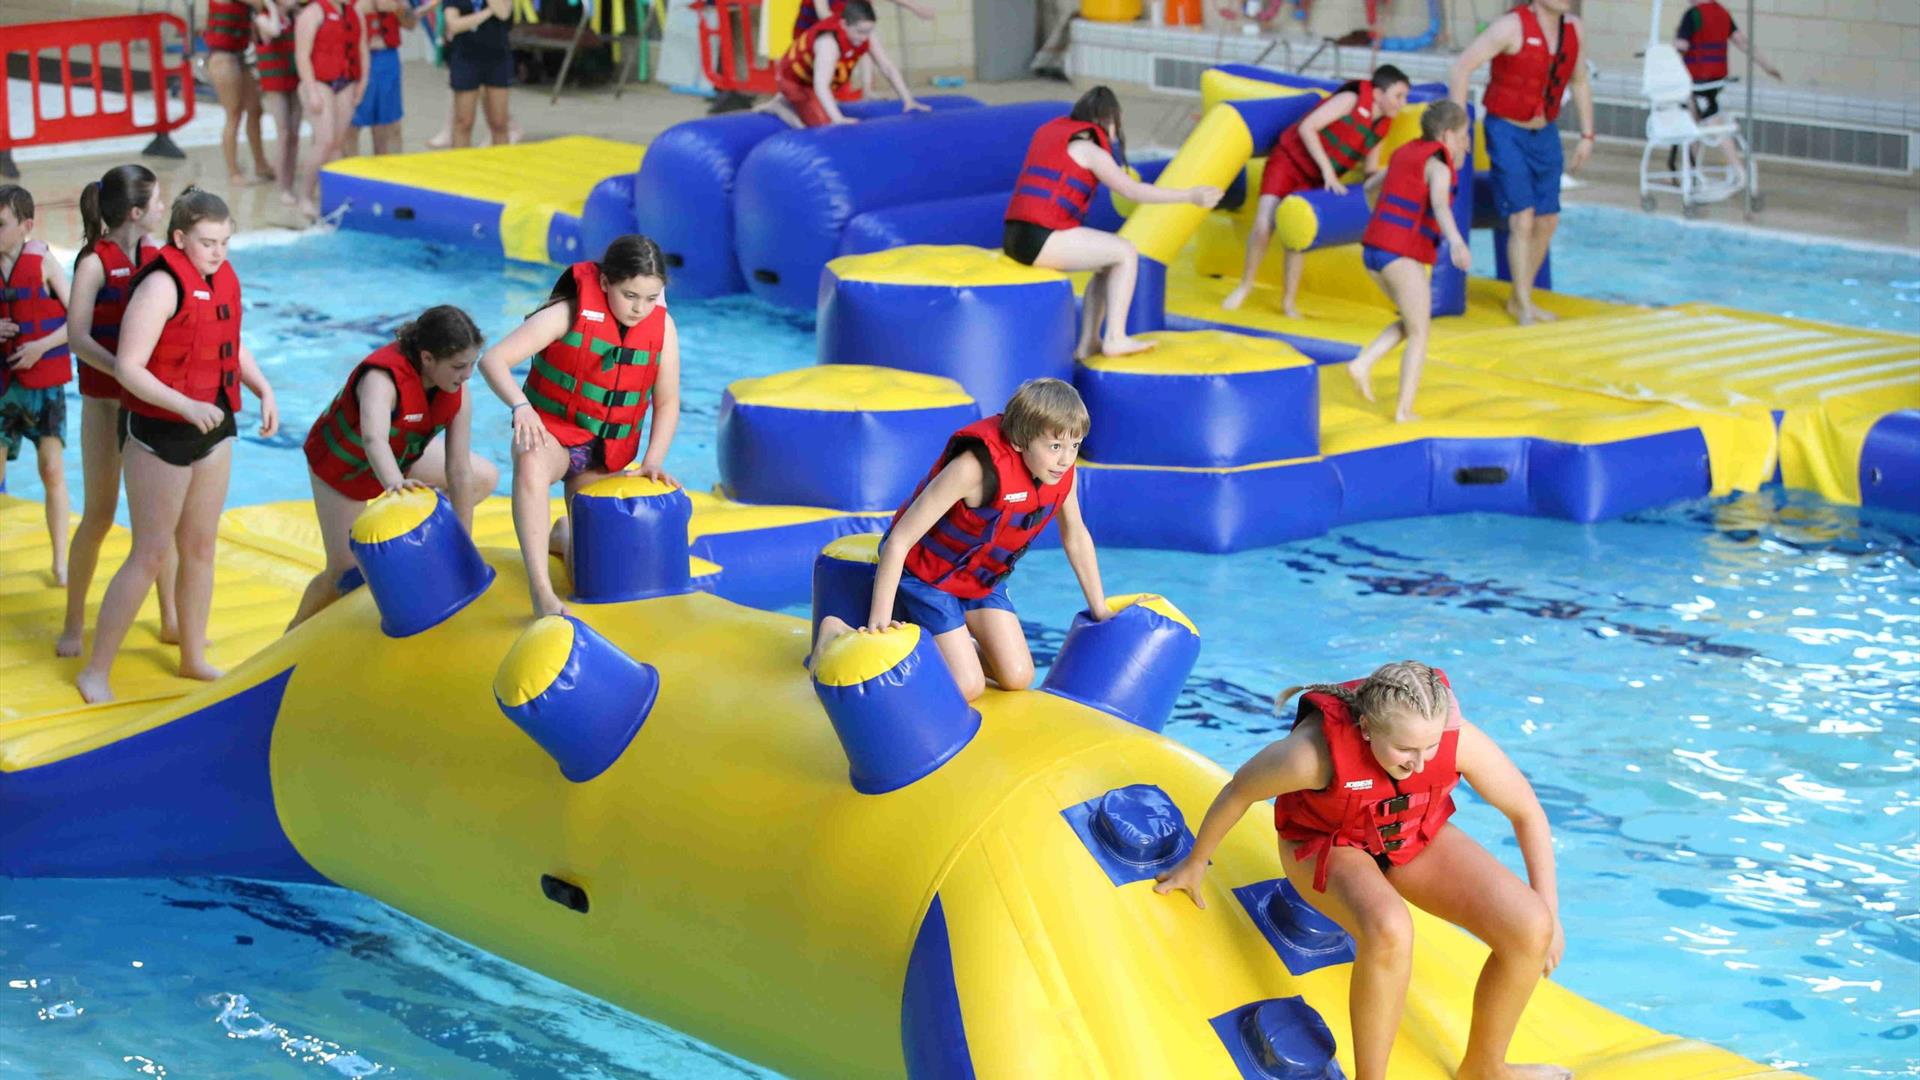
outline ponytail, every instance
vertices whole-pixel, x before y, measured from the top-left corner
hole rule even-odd
[[[111,169],[98,180],[90,182],[81,191],[79,202],[86,244],[91,247],[105,237],[108,232],[126,223],[134,210],[148,206],[158,181],[156,175],[143,164],[126,164]]]
[[[451,305],[439,305],[426,310],[415,319],[402,325],[395,333],[395,342],[400,351],[417,370],[422,366],[422,354],[431,354],[438,359],[446,359],[479,346],[483,340],[481,333],[468,314],[458,307]]]
[[[96,244],[104,237],[107,230],[101,216],[100,203],[101,182],[96,180],[88,182],[83,188],[78,203],[83,225],[83,233],[86,247],[91,247]]]

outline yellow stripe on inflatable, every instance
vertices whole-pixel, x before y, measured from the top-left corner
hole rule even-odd
[[[1316,455],[1301,458],[1277,460],[1222,467],[1173,466],[1126,464],[1106,464],[1082,458],[1077,464],[1076,468],[1109,471],[1140,471],[1224,474],[1253,471],[1322,460],[1322,456]]]
[[[1152,351],[1119,357],[1091,356],[1079,362],[1088,369],[1136,375],[1230,375],[1313,366],[1314,361],[1285,342],[1224,331],[1149,332],[1139,336],[1159,343]]]
[[[493,686],[494,694],[502,705],[516,709],[545,693],[563,671],[573,651],[574,633],[572,624],[565,617],[550,615],[540,618],[519,637],[500,664]]]
[[[1137,605],[1143,607],[1185,627],[1196,636],[1200,636],[1197,627],[1189,617],[1175,605],[1164,597],[1156,594],[1140,593],[1107,597],[1109,611],[1116,614],[1124,609]]]
[[[351,540],[363,544],[374,544],[393,540],[411,533],[430,515],[438,501],[438,494],[433,490],[411,489],[382,495],[371,501],[355,520],[350,531]]]
[[[857,630],[840,635],[825,647],[814,666],[814,679],[824,685],[839,687],[859,685],[890,671],[910,654],[920,641],[921,627],[912,623],[903,624],[876,632]]]
[[[879,549],[883,538],[881,533],[859,533],[837,538],[822,549],[822,555],[839,561],[877,564],[879,560]]]
[[[1209,109],[1156,182],[1158,186],[1172,188],[1199,186],[1227,187],[1253,154],[1252,135],[1240,113],[1225,105]],[[1132,242],[1142,255],[1169,264],[1209,212],[1190,203],[1140,205],[1129,218],[1118,234]]]
[[[629,498],[643,498],[661,496],[680,490],[678,485],[634,474],[623,473],[606,477],[580,489],[579,494],[595,497],[616,499]]]
[[[944,377],[870,365],[822,364],[767,376],[734,381],[727,388],[737,404],[817,411],[902,411],[967,405],[973,400],[958,382]]]
[[[957,287],[973,287],[1041,284],[1066,280],[1061,272],[1022,265],[1000,251],[964,245],[914,245],[872,253],[837,257],[826,266],[840,280],[882,284]]]

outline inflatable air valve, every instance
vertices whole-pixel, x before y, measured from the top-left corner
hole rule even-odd
[[[601,774],[617,760],[642,727],[659,693],[659,677],[655,667],[635,660],[579,619],[569,616],[548,616],[538,619],[516,641],[498,667],[493,686],[496,701],[503,714],[552,756],[569,782],[584,783]]]
[[[1076,615],[1056,659],[1040,689],[1102,711],[1152,731],[1161,731],[1199,654],[1200,640],[1194,624],[1172,603],[1154,594],[1135,594],[1107,598],[1112,618],[1095,624],[1084,611]]]
[[[1247,1080],[1341,1080],[1345,1076],[1335,1061],[1336,1041],[1322,1017],[1300,996],[1264,1001],[1237,1009],[1214,1020],[1212,1024]]]
[[[809,642],[817,638],[821,621],[829,615],[836,616],[853,626],[864,626],[870,610],[872,588],[882,535],[877,533],[864,533],[839,538],[826,545],[815,559],[812,578],[812,632]]]
[[[381,630],[390,637],[403,638],[429,629],[451,617],[484,592],[495,575],[455,516],[445,496],[436,491],[416,489],[377,497],[362,511],[350,530],[350,544],[361,573],[381,613]]]
[[[851,785],[861,794],[878,795],[899,789],[929,775],[962,750],[979,730],[980,716],[963,698],[932,638],[916,625],[908,624],[876,633],[850,632],[834,640],[821,654],[813,672],[814,690],[832,723],[849,760]]]
[[[610,603],[684,593],[691,590],[688,527],[692,511],[690,498],[678,487],[632,475],[617,475],[598,481],[575,493],[571,501],[571,569],[574,599],[590,603]]]

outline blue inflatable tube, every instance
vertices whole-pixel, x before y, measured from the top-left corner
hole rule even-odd
[[[1887,414],[1874,422],[1863,441],[1858,468],[1862,505],[1880,507],[1920,514],[1920,410],[1904,410]]]
[[[748,290],[766,301],[788,308],[811,309],[818,300],[822,267],[839,253],[844,227],[859,214],[886,207],[993,192],[1010,192],[1034,131],[1043,123],[1067,112],[1066,102],[1042,102],[912,115],[893,122],[785,132],[758,144],[739,167],[733,199],[734,245]]]
[[[1418,35],[1380,39],[1379,48],[1383,51],[1418,51],[1430,47],[1440,34],[1443,23],[1441,0],[1428,0],[1429,24],[1426,30]]]
[[[862,254],[914,245],[965,245],[994,249],[1001,247],[1008,193],[1003,190],[890,207],[864,212],[851,220],[842,234],[838,255]],[[1097,190],[1084,224],[1104,231],[1117,232],[1125,220],[1114,206],[1111,190],[1102,184]],[[1154,160],[1134,165],[1142,181],[1152,183],[1169,163],[1164,160]],[[1245,175],[1243,171],[1228,195],[1237,189],[1244,197]]]
[[[635,190],[637,173],[604,179],[589,193],[578,223],[579,249],[584,254],[573,254],[566,258],[559,258],[550,237],[550,259],[563,265],[582,259],[597,259],[611,242],[621,236],[642,232],[635,214]],[[677,275],[674,282],[676,288],[679,284]],[[555,214],[556,220],[564,215]]]
[[[743,160],[761,142],[791,129],[768,112],[740,112],[688,121],[668,129],[649,145],[632,186],[631,220],[635,229],[658,242],[667,258],[673,294],[691,299],[739,293],[746,288],[736,260],[731,206],[737,173]],[[847,115],[864,119],[898,115],[898,102],[868,101],[842,106]],[[919,99],[937,111],[977,107],[980,102],[970,97],[937,95]]]

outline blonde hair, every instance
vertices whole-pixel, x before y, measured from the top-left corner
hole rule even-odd
[[[1443,134],[1466,126],[1468,117],[1464,107],[1449,99],[1440,99],[1427,104],[1420,117],[1421,135],[1424,140],[1436,140]]]
[[[1024,382],[1005,406],[1001,419],[1001,430],[1010,443],[1023,449],[1031,442],[1057,432],[1082,439],[1090,429],[1090,415],[1081,397],[1072,385],[1056,378],[1040,378]]]
[[[1350,689],[1334,684],[1322,684],[1289,687],[1275,699],[1275,708],[1278,713],[1297,692],[1321,692],[1336,697],[1346,704],[1356,723],[1365,731],[1370,731],[1372,720],[1409,715],[1426,720],[1447,720],[1454,704],[1451,691],[1434,668],[1414,660],[1404,660],[1383,665],[1366,678],[1358,687]]]

